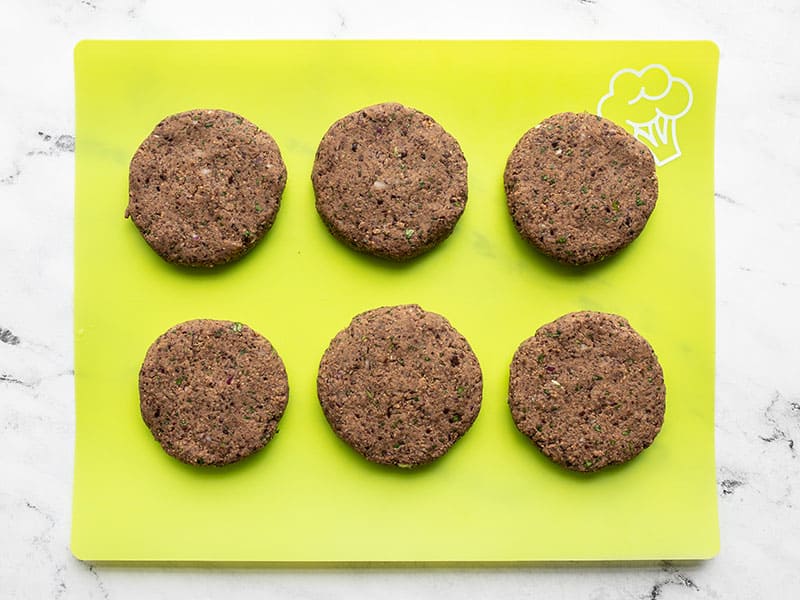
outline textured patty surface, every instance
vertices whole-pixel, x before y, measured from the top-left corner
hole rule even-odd
[[[539,328],[534,335],[519,346],[510,366],[509,404],[515,424],[546,456],[566,468],[579,471],[593,471],[632,459],[650,445],[660,430],[664,419],[666,393],[662,369],[650,344],[633,329],[625,318],[617,315],[595,312],[569,313]]]
[[[429,116],[397,103],[385,103],[368,107],[343,117],[331,126],[319,144],[312,174],[317,210],[329,230],[336,238],[357,250],[393,260],[405,260],[425,252],[443,240],[451,233],[464,209],[467,197],[467,163],[457,141]]]
[[[239,258],[254,246],[271,227],[277,214],[286,180],[286,171],[278,146],[270,135],[239,115],[224,110],[194,110],[169,116],[160,122],[140,146],[131,161],[129,175],[129,202],[125,215],[131,218],[149,245],[168,262],[189,266],[213,267]]]
[[[577,265],[596,262],[615,253],[629,244],[642,232],[655,206],[659,194],[653,156],[648,148],[623,129],[609,120],[590,114],[561,113],[548,118],[527,132],[519,141],[508,159],[504,177],[508,208],[516,228],[523,237],[542,252],[560,261]]]
[[[480,366],[467,341],[440,315],[425,311],[415,304],[377,308],[356,316],[348,327],[336,335],[322,358],[318,376],[318,395],[326,418],[337,435],[370,461],[398,466],[415,466],[430,462],[442,456],[472,425],[480,409],[482,393],[482,376]]]
[[[263,447],[274,435],[288,400],[288,384],[283,362],[268,340],[241,323],[215,320],[193,320],[176,325],[159,337],[148,350],[139,374],[140,407],[143,419],[165,451],[177,459],[190,464],[222,465],[238,461]]]

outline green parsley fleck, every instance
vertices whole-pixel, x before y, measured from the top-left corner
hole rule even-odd
[[[233,322],[231,329],[235,332],[241,332],[243,327],[243,324],[239,322],[235,322],[234,324]]]
[[[561,244],[565,244],[567,240],[566,237],[562,236],[561,236],[556,239],[556,243]]]
[[[588,191],[588,187],[584,185],[584,186],[581,187],[581,193],[583,194],[587,194],[589,190]]]
[[[404,234],[406,239],[410,241],[411,237],[415,235],[415,230],[410,228],[406,229],[405,228]]]

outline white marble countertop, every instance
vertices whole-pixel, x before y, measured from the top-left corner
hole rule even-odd
[[[0,457],[0,598],[200,598],[216,596],[310,598],[502,597],[507,598],[786,598],[798,589],[800,556],[800,462],[794,440],[800,441],[800,320],[796,317],[800,299],[800,162],[800,7],[795,0],[768,0],[764,2],[593,0],[463,2],[454,10],[429,1],[407,0],[380,10],[375,2],[303,0],[292,2],[109,0],[4,0],[0,11]],[[712,39],[721,47],[716,161],[717,335],[716,447],[721,535],[721,554],[707,562],[624,565],[547,565],[512,568],[180,568],[89,565],[72,558],[69,548],[74,417],[72,326],[72,259],[74,115],[72,49],[83,38],[396,38]]]

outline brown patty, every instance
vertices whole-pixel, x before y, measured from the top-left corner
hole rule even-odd
[[[261,239],[273,224],[286,180],[286,170],[277,145],[271,136],[239,115],[224,110],[194,110],[169,116],[160,122],[139,147],[130,163],[129,186],[129,202],[125,215],[132,219],[149,245],[168,262],[190,266],[211,267],[231,261],[243,255]]]
[[[188,464],[223,465],[237,461],[260,449],[274,436],[288,400],[288,384],[283,362],[268,340],[241,323],[213,320],[193,320],[176,325],[158,338],[149,348],[139,374],[140,405],[143,419],[165,452]]]
[[[356,316],[348,327],[336,335],[322,358],[317,381],[319,399],[326,417],[336,434],[371,462],[400,466],[416,466],[438,459],[469,429],[480,409],[482,393],[482,376],[480,366],[467,341],[440,315],[425,311],[415,304],[377,308]]]
[[[519,141],[508,159],[504,178],[508,207],[515,225],[522,236],[542,252],[560,261],[578,265],[599,261],[631,243],[643,230],[657,202],[658,187],[653,156],[648,148],[623,129],[606,119],[590,114],[561,113],[548,118],[527,132]]]
[[[539,328],[535,334],[520,345],[510,366],[509,404],[513,418],[519,430],[536,444],[543,453],[558,464],[575,471],[595,471],[607,466],[628,461],[650,445],[661,429],[665,408],[665,389],[662,369],[650,345],[621,316],[597,312],[569,313]]]
[[[443,240],[451,233],[464,209],[467,197],[467,163],[457,141],[429,116],[397,103],[385,103],[368,107],[343,117],[331,126],[320,142],[312,174],[318,212],[330,231],[336,238],[357,250],[393,260],[405,260],[423,253]]]

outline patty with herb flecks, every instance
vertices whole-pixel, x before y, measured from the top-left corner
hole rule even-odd
[[[125,216],[130,217],[152,249],[168,262],[193,267],[211,267],[233,261],[248,252],[270,229],[277,214],[286,180],[286,170],[278,146],[271,136],[241,116],[224,110],[193,110],[165,117],[141,144],[131,160],[129,175],[129,200]]]
[[[246,325],[237,322],[200,319],[177,324],[155,340],[146,353],[139,375],[140,408],[143,419],[156,439],[168,454],[188,464],[221,466],[237,461],[259,450],[274,436],[288,400],[288,382],[283,362],[269,341]]]
[[[534,335],[520,345],[511,362],[508,401],[516,427],[526,436],[551,460],[571,470],[593,471],[630,460],[651,445],[661,428],[664,418],[666,393],[662,369],[650,344],[632,328],[626,319],[618,315],[598,312],[578,312],[565,315],[539,328]]]
[[[441,315],[425,311],[417,305],[400,305],[379,308],[356,315],[348,327],[334,337],[321,360],[317,382],[319,399],[326,418],[337,435],[368,460],[389,465],[413,467],[434,461],[446,453],[468,430],[478,415],[482,396],[482,374],[478,361],[464,337]]]
[[[566,112],[554,115],[529,130],[519,141],[508,158],[504,178],[508,207],[515,226],[523,238],[545,254],[565,263],[579,265],[597,262],[619,251],[639,236],[653,211],[658,197],[658,184],[653,156],[648,148],[621,127],[606,119],[587,113],[578,114]]]
[[[467,164],[458,142],[431,117],[415,109],[396,103],[384,103],[361,109],[336,121],[323,136],[317,151],[312,173],[317,211],[333,236],[356,250],[396,261],[408,260],[430,250],[451,234],[464,209],[467,198]]]

